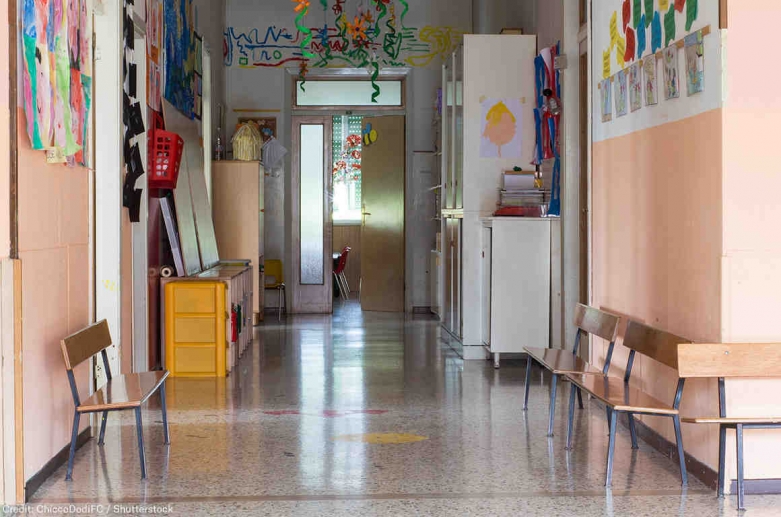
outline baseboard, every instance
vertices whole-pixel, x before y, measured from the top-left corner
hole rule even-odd
[[[34,494],[46,480],[59,468],[67,462],[69,455],[70,443],[64,447],[51,459],[35,474],[29,478],[25,485],[25,502],[28,502]],[[88,427],[78,435],[76,448],[79,449],[91,439],[91,427]]]
[[[660,453],[677,463],[678,459],[677,446],[657,432],[639,420],[635,418],[635,428],[638,437]],[[688,474],[696,478],[715,491],[718,486],[718,473],[713,469],[696,458],[685,452],[685,456],[686,466]],[[628,430],[628,415],[625,413],[619,413],[618,421]],[[592,402],[597,405],[604,411],[605,407],[603,403],[595,400]]]
[[[781,479],[744,479],[744,493],[754,495],[768,495],[781,494]],[[737,494],[737,484],[736,480],[732,480],[730,486],[730,494]]]

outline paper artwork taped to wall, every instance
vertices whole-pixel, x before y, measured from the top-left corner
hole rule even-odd
[[[686,36],[684,41],[685,45],[686,69],[687,93],[690,96],[703,91],[704,83],[704,49],[702,31],[697,32]]]
[[[164,83],[165,87],[164,96],[174,107],[190,119],[194,118],[196,107],[196,101],[194,93],[194,74],[196,65],[195,52],[196,45],[193,33],[194,22],[192,0],[164,0],[164,15],[163,34],[165,54],[164,77]]]
[[[600,93],[602,123],[612,121],[612,88],[611,79],[608,78],[601,81],[599,89]]]
[[[653,54],[645,57],[642,62],[643,74],[643,88],[645,101],[645,105],[648,106],[656,105],[658,103],[657,80],[657,69],[656,56]]]
[[[22,22],[21,51],[23,63],[22,80],[23,103],[27,133],[33,149],[50,151],[49,155],[65,157],[66,163],[88,165],[89,149],[91,94],[91,36],[92,32],[89,0],[51,0],[47,2],[32,0],[23,0],[21,18]]]
[[[641,63],[637,62],[630,66],[628,70],[628,78],[629,98],[630,108],[633,113],[642,107],[642,80]]]
[[[162,51],[163,23],[163,5],[162,0],[147,0],[147,39],[147,54],[150,61],[159,65]]]
[[[616,117],[621,117],[627,114],[628,97],[627,78],[626,70],[620,70],[616,75],[614,80],[615,86],[615,99]]]
[[[484,99],[482,103],[482,118],[480,154],[481,158],[521,158],[522,150],[522,133],[521,129],[522,109],[520,99]]]
[[[678,71],[678,50],[676,45],[672,45],[665,48],[663,52],[664,74],[664,82],[665,100],[676,98],[680,97],[680,89]]]

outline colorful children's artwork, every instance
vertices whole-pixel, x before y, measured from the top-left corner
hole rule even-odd
[[[628,95],[627,80],[627,75],[625,70],[620,70],[615,77],[615,99],[616,117],[620,117],[627,114],[627,99]]]
[[[665,48],[663,52],[665,95],[665,100],[680,97],[680,89],[678,71],[678,50],[676,45],[672,45]]]
[[[519,99],[484,99],[482,103],[482,118],[480,154],[481,158],[521,158],[522,150],[522,133],[521,129],[522,111],[522,105]]]
[[[91,53],[90,36],[92,32],[89,0],[63,0],[43,2],[32,0],[23,0],[21,18],[22,22],[21,53],[23,61],[22,88],[27,132],[33,149],[54,151],[50,155],[65,156],[68,163],[88,165],[89,156],[84,149],[91,133],[89,126],[91,102]]]
[[[642,79],[641,64],[640,62],[636,62],[628,68],[628,82],[629,94],[630,108],[633,113],[642,107]]]
[[[599,89],[600,94],[602,121],[604,123],[612,120],[612,89],[611,78],[608,78],[601,81]]]
[[[657,81],[657,66],[655,53],[645,57],[642,62],[643,72],[643,83],[645,103],[646,107],[658,104]]]
[[[686,76],[687,86],[687,95],[690,96],[703,91],[704,81],[704,49],[702,32],[698,31],[685,37]]]
[[[194,22],[192,4],[192,0],[164,0],[164,17],[163,32],[165,55],[164,82],[165,86],[164,98],[187,117],[193,119],[195,110],[195,100],[193,83],[196,63],[195,54],[195,43],[193,35]]]

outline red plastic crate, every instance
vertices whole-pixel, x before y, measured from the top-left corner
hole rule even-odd
[[[172,189],[176,187],[184,144],[183,139],[175,133],[157,129],[152,136],[152,143],[150,160],[149,188]]]

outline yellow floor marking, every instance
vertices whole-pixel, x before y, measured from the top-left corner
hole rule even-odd
[[[338,441],[357,442],[375,444],[396,444],[411,443],[428,440],[428,437],[418,435],[402,433],[369,433],[367,434],[341,435],[334,438],[333,441]]]

